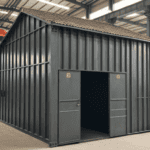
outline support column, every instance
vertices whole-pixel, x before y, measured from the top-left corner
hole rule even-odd
[[[150,6],[147,6],[147,9],[145,13],[144,12],[145,16],[147,16],[147,36],[149,36],[150,38]]]
[[[150,16],[147,16],[147,36],[149,36],[150,38]],[[149,15],[150,15],[150,14],[149,13]]]
[[[109,0],[109,10],[113,11],[113,8],[114,0]]]
[[[86,19],[89,19],[90,17],[91,9],[91,5],[88,5],[86,9]]]

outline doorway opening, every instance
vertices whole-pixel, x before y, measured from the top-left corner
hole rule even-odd
[[[81,71],[81,142],[103,139],[109,138],[109,100],[108,73],[94,72],[85,71]]]

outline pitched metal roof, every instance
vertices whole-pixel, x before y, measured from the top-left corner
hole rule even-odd
[[[36,10],[24,8],[20,11],[25,13],[39,18],[40,19],[49,23],[53,22],[62,25],[67,25],[65,26],[75,27],[83,29],[86,29],[94,31],[99,31],[105,33],[109,33],[109,34],[121,36],[135,38],[135,39],[139,39],[143,40],[150,41],[150,37],[149,37],[145,35],[128,30],[121,27],[117,27],[105,22],[95,21],[97,20],[92,20],[82,19],[70,16],[57,14],[56,13],[52,13],[43,11]]]

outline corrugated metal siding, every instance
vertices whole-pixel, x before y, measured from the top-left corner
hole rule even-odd
[[[141,131],[145,131],[149,129],[150,117],[150,105],[147,96],[148,98],[149,76],[149,72],[150,68],[148,64],[149,60],[149,44],[143,42],[132,40],[103,35],[80,31],[71,29],[54,27],[54,28],[59,30],[56,33],[58,37],[57,43],[59,51],[59,68],[57,69],[72,70],[90,71],[113,72],[127,72],[127,134],[140,132]],[[143,97],[145,98],[138,98]]]
[[[22,15],[19,22],[4,43],[3,47],[0,48],[1,62],[0,70],[1,78],[1,90],[7,92],[5,97],[0,96],[0,102],[1,108],[0,117],[4,122],[9,123],[18,128],[38,136],[48,141],[49,137],[49,108],[48,97],[47,97],[49,89],[45,89],[50,87],[48,80],[50,72],[50,68],[48,62],[47,64],[48,58],[48,51],[47,44],[48,46],[47,35],[47,30],[48,26],[44,23],[32,17],[26,15]],[[16,68],[18,69],[11,69]],[[49,72],[49,74],[46,73]]]

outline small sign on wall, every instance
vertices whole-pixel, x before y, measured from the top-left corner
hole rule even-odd
[[[71,78],[71,73],[69,72],[66,73],[66,78]]]
[[[115,78],[120,79],[120,75],[119,74],[115,76],[117,77]]]

